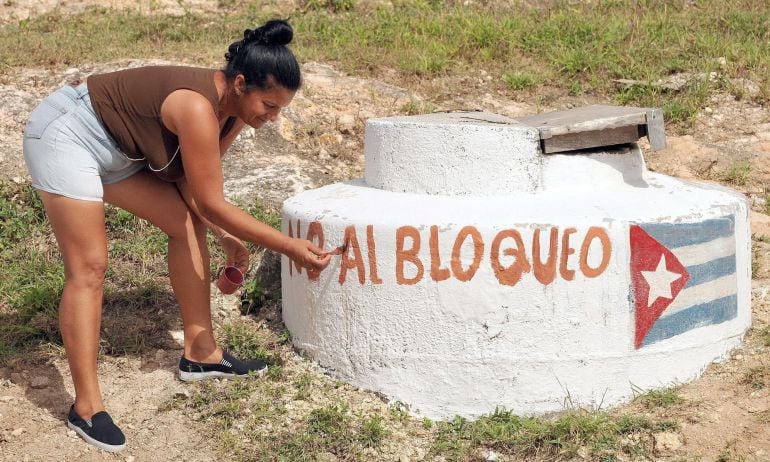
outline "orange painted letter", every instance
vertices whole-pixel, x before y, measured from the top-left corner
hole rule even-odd
[[[418,256],[420,245],[420,237],[419,232],[415,227],[409,226],[402,226],[396,230],[396,280],[398,284],[405,285],[413,285],[420,281],[424,272],[424,268],[422,263]],[[417,270],[417,274],[412,278],[407,279],[404,275],[404,264],[406,260],[414,264]],[[413,242],[411,250],[404,250],[404,239],[407,237],[411,238]]]
[[[526,256],[525,249],[520,233],[513,229],[508,229],[502,231],[496,235],[493,241],[491,249],[491,264],[496,277],[500,283],[504,285],[513,286],[520,280],[522,273],[529,272],[531,268]],[[507,248],[503,251],[503,255],[515,257],[515,261],[508,267],[503,267],[500,261],[500,249],[502,241],[507,238],[513,238],[516,244],[516,249]]]
[[[323,248],[324,244],[324,235],[321,223],[317,221],[314,221],[309,224],[307,235],[307,240],[315,243],[318,247]],[[310,280],[316,280],[320,277],[320,272],[307,267],[308,276]],[[298,236],[299,234],[299,222],[298,224]]]
[[[375,247],[375,243],[373,233],[373,225],[367,225],[367,240],[368,258],[370,274],[370,281],[374,284],[381,284],[382,280],[378,277],[377,270],[376,251]]]
[[[293,275],[293,267],[297,269],[298,274],[302,274],[302,267],[295,261],[290,259],[289,266],[290,275]],[[288,236],[293,239],[295,236],[293,232],[292,222],[289,219],[289,223]],[[301,239],[301,223],[299,219],[297,221],[297,233],[296,237]]]
[[[357,269],[359,283],[364,285],[365,279],[365,272],[363,259],[358,241],[356,235],[355,225],[346,226],[344,238],[345,249],[341,256],[339,283],[342,284],[345,282],[348,269]],[[348,258],[352,250],[353,255],[353,259]]]
[[[451,267],[454,274],[457,279],[463,282],[467,282],[474,276],[480,265],[483,254],[484,246],[481,234],[474,226],[466,226],[461,229],[456,238],[451,257]],[[473,244],[474,258],[467,270],[462,269],[461,255],[460,255],[463,243],[468,235],[472,236]]]
[[[612,250],[610,240],[605,230],[600,227],[590,227],[583,241],[580,252],[580,267],[581,271],[586,277],[593,278],[598,276],[603,273],[608,266]],[[600,240],[602,248],[602,260],[597,268],[591,268],[588,264],[588,254],[591,242],[595,237]]]
[[[448,279],[450,276],[450,271],[446,268],[441,268],[441,262],[438,250],[438,226],[433,225],[430,229],[430,237],[429,244],[431,259],[431,269],[430,273],[431,277],[434,281],[442,281]]]
[[[548,257],[545,263],[541,261],[540,238],[540,229],[536,228],[533,235],[532,254],[534,275],[540,283],[547,285],[554,281],[556,274],[556,269],[558,237],[558,227],[552,227],[550,231],[550,239]]]
[[[562,243],[559,272],[562,278],[568,281],[573,280],[575,271],[567,268],[568,259],[570,255],[574,253],[574,249],[569,246],[569,236],[577,231],[575,228],[566,228],[562,236]]]

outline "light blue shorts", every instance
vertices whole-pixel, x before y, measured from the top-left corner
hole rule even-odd
[[[41,190],[79,200],[103,201],[103,185],[115,183],[129,177],[144,168],[145,162],[129,160],[107,133],[92,107],[86,83],[77,87],[65,86],[45,98],[30,114],[24,133],[23,150],[26,164],[32,178],[32,185]]]

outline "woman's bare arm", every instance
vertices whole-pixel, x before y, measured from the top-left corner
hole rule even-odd
[[[182,185],[200,217],[240,239],[254,243],[287,255],[302,265],[321,269],[328,264],[330,257],[321,249],[310,242],[291,238],[254,218],[239,208],[225,200],[223,190],[223,178],[220,159],[221,147],[219,141],[219,125],[216,115],[207,99],[198,93],[190,90],[177,90],[168,96],[161,109],[163,120],[167,127],[178,136],[185,171],[186,185]]]

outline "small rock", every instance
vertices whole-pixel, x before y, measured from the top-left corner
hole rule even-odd
[[[399,462],[410,462],[410,459],[407,455],[403,454],[399,456]]]
[[[75,439],[78,438],[78,437],[75,431],[71,430],[70,429],[67,433],[67,435],[71,438]]]
[[[666,452],[675,451],[679,449],[682,445],[678,434],[670,432],[660,432],[653,435],[654,440],[654,444],[656,452]]]
[[[743,359],[743,355],[742,354],[738,354],[734,356],[734,359],[737,360],[741,360]]]
[[[324,133],[318,137],[319,142],[323,145],[329,146],[334,145],[338,145],[342,142],[342,137],[340,134]]]
[[[125,460],[125,462],[134,462],[135,460],[135,458],[133,456],[129,455]]]
[[[19,436],[25,432],[27,430],[23,427],[21,427],[16,429],[11,432],[11,435],[15,437]]]
[[[191,397],[191,393],[186,389],[180,389],[174,393],[174,398],[181,399],[186,399]]]
[[[33,377],[30,383],[31,388],[36,389],[40,389],[47,388],[50,384],[50,380],[48,377],[44,376],[35,376],[37,377]]]
[[[716,60],[718,65],[722,68],[725,68],[727,64],[726,58],[724,57],[718,57]]]
[[[342,114],[337,120],[337,128],[341,133],[348,134],[352,133],[355,127],[355,117],[350,114]]]
[[[713,109],[710,107],[705,107],[704,110],[705,113],[709,114],[713,113]]]
[[[497,461],[499,458],[498,454],[493,451],[490,450],[486,452],[485,456],[485,460],[488,461]]]
[[[0,402],[7,403],[13,400],[14,398],[11,396],[0,396]]]

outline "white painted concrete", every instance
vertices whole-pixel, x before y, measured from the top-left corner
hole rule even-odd
[[[481,112],[477,113],[442,113],[408,117],[394,117],[368,120],[365,135],[365,181],[369,186],[390,191],[453,195],[489,195],[517,191],[535,191],[540,185],[540,172],[539,136],[536,129],[499,115]]]
[[[337,377],[408,404],[414,413],[438,419],[460,414],[474,418],[502,405],[522,415],[561,410],[568,398],[573,405],[612,405],[631,399],[632,387],[653,388],[691,380],[737,345],[750,324],[750,241],[747,204],[742,196],[724,188],[690,183],[646,171],[638,147],[585,155],[557,155],[531,160],[537,168],[515,173],[518,182],[535,175],[535,180],[499,193],[507,180],[502,176],[474,189],[453,179],[439,185],[426,179],[411,193],[394,192],[392,186],[407,187],[392,169],[397,158],[403,160],[409,143],[397,133],[406,130],[414,140],[420,134],[398,119],[385,131],[388,121],[372,123],[384,131],[376,149],[367,146],[367,159],[377,151],[391,157],[390,163],[368,168],[366,180],[332,185],[299,194],[283,204],[283,231],[306,237],[309,223],[317,221],[328,249],[342,244],[346,230],[357,238],[345,255],[336,258],[316,281],[296,272],[285,256],[282,263],[283,316],[294,342]],[[635,223],[695,223],[726,216],[735,217],[734,288],[739,309],[732,320],[699,327],[636,349],[634,342],[635,314],[630,266],[629,227]],[[519,234],[531,269],[515,281],[495,272],[493,242],[504,229]],[[533,264],[533,235],[539,227],[542,260],[548,256],[550,228],[557,227],[557,261],[553,282],[538,280]],[[607,251],[598,237],[582,249],[585,236],[592,227],[606,234],[611,248],[605,269],[589,278]],[[517,258],[504,252],[518,247],[510,234],[497,249],[500,272],[514,264]],[[399,249],[413,249],[415,233],[420,239],[419,251],[399,260],[398,232],[410,227]],[[481,245],[473,248],[471,236],[461,246],[454,241],[465,226],[477,230]],[[413,158],[426,176],[431,174],[430,166],[417,161],[431,154],[425,144],[423,155]],[[431,277],[432,249],[442,262]],[[464,131],[468,137],[486,136],[494,131]],[[461,168],[477,165],[470,158],[451,165]],[[477,270],[469,277],[477,248],[480,256]],[[415,260],[422,264],[422,277],[418,281]],[[488,151],[479,153],[476,161],[489,160]],[[562,255],[564,241],[573,252]],[[455,145],[469,146],[474,143],[454,140]],[[438,242],[431,245],[432,225]],[[486,170],[494,178],[498,172],[493,167]],[[455,268],[450,262],[453,251],[457,257]],[[449,175],[463,177],[463,169]],[[367,144],[375,132],[367,131]],[[586,171],[598,176],[583,178]],[[567,262],[562,273],[559,260]]]

